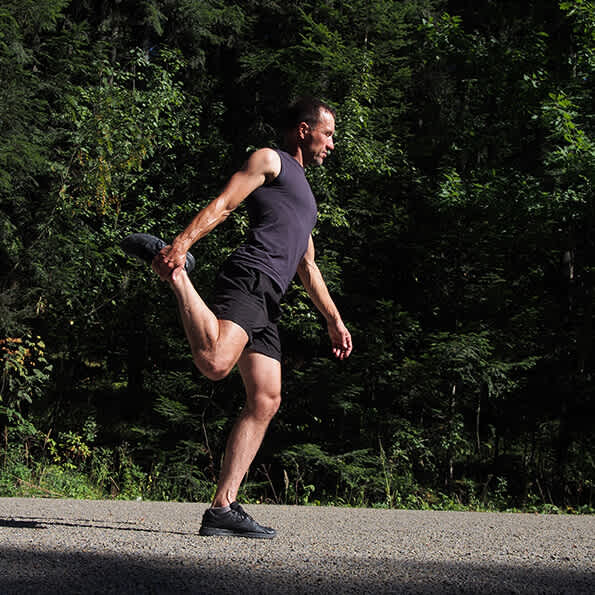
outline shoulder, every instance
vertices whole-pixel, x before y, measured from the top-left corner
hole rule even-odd
[[[267,181],[271,181],[278,176],[281,170],[281,160],[279,154],[274,150],[270,148],[262,148],[252,153],[245,165],[245,169],[254,173],[264,175]]]

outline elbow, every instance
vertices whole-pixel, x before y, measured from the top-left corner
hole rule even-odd
[[[233,209],[227,208],[220,213],[219,220],[218,222],[220,223],[226,220],[230,215],[233,211]]]
[[[298,266],[298,275],[304,286],[307,287],[311,286],[312,280],[312,270],[307,264],[303,263]]]
[[[300,278],[304,277],[303,276],[308,274],[308,266],[305,260],[301,260],[303,261],[300,261],[297,268],[297,272]]]
[[[212,215],[209,219],[208,222],[210,226],[214,227],[218,225],[227,219],[234,210],[227,201],[222,199],[218,199],[213,206]]]

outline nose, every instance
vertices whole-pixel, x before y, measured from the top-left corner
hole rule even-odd
[[[331,137],[329,137],[327,144],[328,149],[330,150],[334,150],[334,143],[332,135]]]

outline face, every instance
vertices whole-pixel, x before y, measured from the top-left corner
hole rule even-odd
[[[334,148],[333,136],[335,131],[335,120],[332,114],[325,110],[321,110],[318,123],[313,127],[303,123],[303,143],[302,147],[304,156],[304,166],[311,164],[322,165],[324,160]]]

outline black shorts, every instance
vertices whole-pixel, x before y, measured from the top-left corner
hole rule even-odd
[[[276,360],[281,362],[281,346],[277,324],[280,317],[280,303],[283,293],[276,283],[264,273],[256,269],[228,261],[224,264],[217,277],[215,285],[215,293],[212,305],[212,309],[218,319],[232,321],[244,329],[248,335],[247,350],[264,354]]]

